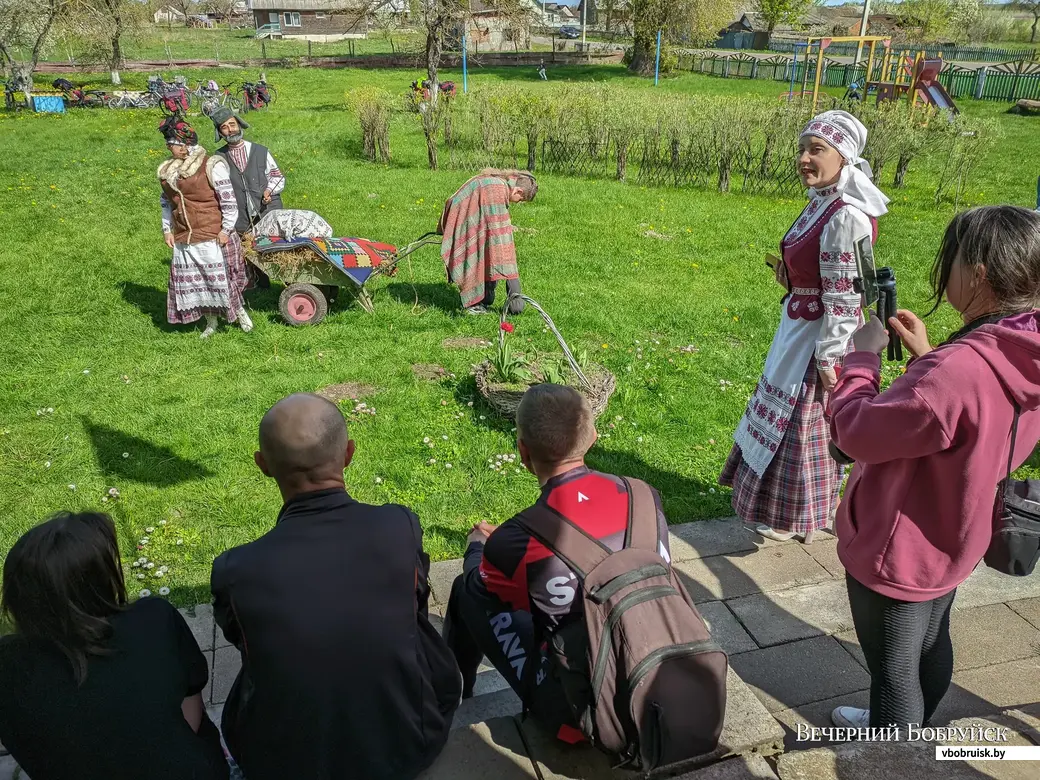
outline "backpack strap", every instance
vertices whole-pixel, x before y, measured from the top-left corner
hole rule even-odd
[[[1010,446],[1006,474],[1006,481],[1010,481],[1011,476],[1013,469],[1013,462],[1017,440],[1018,428],[1021,410],[1017,402],[1013,401],[1014,413],[1010,436]]]
[[[625,547],[655,552],[659,551],[660,542],[656,503],[651,489],[647,483],[637,479],[621,478],[628,492],[629,506],[629,516],[625,539]]]
[[[541,502],[519,513],[516,519],[536,538],[560,558],[579,578],[584,579],[586,575],[609,556],[612,551],[564,516]]]

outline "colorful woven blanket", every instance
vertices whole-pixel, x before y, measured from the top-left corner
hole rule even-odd
[[[259,254],[305,248],[309,248],[350,277],[358,286],[362,286],[377,268],[394,259],[397,251],[396,246],[371,241],[363,238],[336,238],[302,237],[287,240],[277,236],[258,236],[255,242],[255,249]]]
[[[509,188],[502,179],[489,176],[478,176],[469,180],[445,204],[439,228],[443,236],[441,250],[449,281],[459,286],[463,307],[469,307],[479,304],[485,296],[485,284],[493,281],[518,278],[517,260],[509,211]]]

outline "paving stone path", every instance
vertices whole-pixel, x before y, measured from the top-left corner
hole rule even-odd
[[[671,527],[672,560],[716,638],[730,656],[728,719],[718,751],[665,773],[703,780],[729,780],[739,778],[843,778],[938,776],[933,744],[856,744],[831,747],[827,743],[797,741],[798,723],[828,727],[830,711],[840,704],[867,706],[869,679],[853,627],[835,537],[825,535],[810,546],[761,539],[732,519],[689,523]],[[1015,724],[1023,744],[1040,743],[1040,576],[1012,579],[980,566],[959,590],[950,622],[956,659],[953,684],[932,723],[937,726],[965,718]],[[423,780],[481,780],[493,772],[497,780],[517,778],[616,778],[636,775],[612,769],[594,749],[564,749],[529,724],[519,725],[520,702],[495,669],[482,668],[474,697],[461,704],[448,748]],[[203,696],[216,722],[240,665],[238,650],[228,644],[215,626],[210,605],[183,611],[211,666],[211,681]],[[433,613],[441,614],[462,560],[432,564]],[[981,774],[966,763],[944,762],[942,777],[1026,777],[1007,768],[1003,774]],[[0,758],[0,780],[11,778],[12,760]]]

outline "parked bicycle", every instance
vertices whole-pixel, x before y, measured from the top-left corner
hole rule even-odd
[[[81,87],[77,87],[67,79],[60,78],[53,81],[51,85],[54,89],[60,90],[70,107],[85,108],[98,108],[106,106],[112,97],[102,90],[85,90]]]
[[[155,75],[148,78],[148,92],[156,97],[158,105],[165,115],[186,115],[191,108],[194,96],[192,92],[188,90],[184,77],[176,76],[173,83],[166,82],[161,76]]]
[[[158,105],[160,99],[152,92],[138,93],[124,92],[116,96],[113,96],[107,103],[108,108],[113,109],[146,109],[153,108]]]
[[[231,85],[230,83],[219,88],[215,95],[203,101],[201,107],[202,113],[207,116],[211,115],[215,109],[221,106],[225,106],[236,112],[240,111],[243,107],[243,103],[231,90]]]
[[[241,88],[242,102],[246,111],[253,110],[259,110],[265,108],[273,102],[277,94],[276,90],[264,81],[257,82],[244,82]]]

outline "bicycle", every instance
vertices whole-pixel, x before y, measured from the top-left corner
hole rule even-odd
[[[268,106],[273,101],[271,95],[271,88],[263,81],[255,83],[251,82],[243,82],[241,89],[241,93],[243,97],[243,104],[246,111],[253,110],[259,110]]]
[[[207,100],[202,103],[201,110],[204,115],[210,116],[217,107],[224,106],[229,107],[234,113],[242,110],[243,106],[242,102],[230,91],[231,83],[221,86],[216,96]]]
[[[111,109],[147,109],[156,107],[159,102],[157,96],[153,93],[149,92],[141,93],[131,93],[125,92],[115,97],[111,97],[106,106]]]

